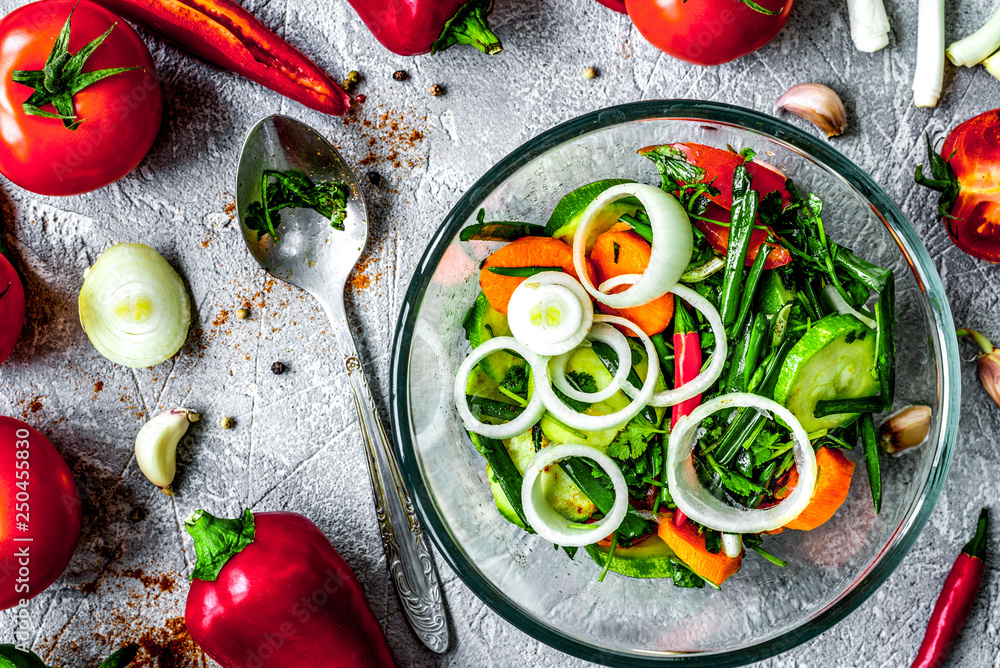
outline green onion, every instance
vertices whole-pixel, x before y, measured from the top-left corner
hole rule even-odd
[[[180,277],[156,250],[142,244],[120,244],[109,249],[85,272],[83,285],[79,297],[79,313],[82,326],[91,342],[100,354],[111,361],[132,368],[150,367],[165,361],[178,352],[186,340],[191,320],[190,302],[186,288]]]
[[[501,267],[491,266],[487,269],[493,273],[503,276],[514,277],[530,277],[540,273],[552,271],[563,271],[563,268],[558,266],[541,266],[519,267]]]
[[[728,327],[734,323],[740,303],[739,297],[743,278],[745,260],[749,247],[751,232],[755,221],[758,201],[757,193],[752,190],[752,178],[744,163],[735,168],[733,179],[733,202],[731,212],[732,224],[729,237],[726,258],[726,266],[723,281],[721,306],[720,310],[723,322]]]

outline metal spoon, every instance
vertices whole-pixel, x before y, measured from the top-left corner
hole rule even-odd
[[[289,117],[274,115],[261,120],[249,132],[243,146],[238,169],[236,194],[238,213],[245,242],[260,266],[273,276],[307,291],[321,303],[332,324],[353,391],[367,459],[379,526],[389,570],[408,620],[423,643],[440,654],[448,649],[449,636],[441,591],[426,539],[404,486],[390,444],[372,397],[348,323],[344,299],[346,281],[365,248],[368,237],[368,220],[365,202],[352,171],[331,144],[313,129]],[[264,169],[304,171],[313,181],[337,181],[348,185],[354,195],[348,201],[344,232],[336,230],[319,213],[304,209],[282,209],[277,244],[269,234],[258,235],[245,226],[245,217],[251,202],[261,201],[262,173]]]

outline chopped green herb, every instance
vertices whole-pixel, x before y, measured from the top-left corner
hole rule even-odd
[[[341,231],[345,229],[343,222],[346,216],[346,207],[350,194],[348,186],[337,182],[314,183],[304,172],[297,170],[280,171],[274,170],[264,170],[262,174],[261,201],[250,203],[244,222],[247,228],[257,233],[258,239],[263,234],[270,234],[277,243],[279,239],[275,228],[280,224],[279,210],[286,208],[297,208],[312,209],[329,220],[333,228]]]

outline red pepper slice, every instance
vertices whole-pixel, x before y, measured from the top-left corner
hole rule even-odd
[[[702,182],[710,183],[721,192],[709,199],[728,211],[732,207],[733,195],[733,175],[736,167],[744,163],[744,159],[739,154],[732,151],[691,142],[670,144],[670,146],[683,152],[688,162],[702,169],[705,173]],[[759,160],[755,159],[747,164],[747,169],[751,176],[754,190],[758,192],[760,198],[774,191],[781,193],[783,206],[788,206],[792,196],[785,186],[787,178],[773,167]]]
[[[943,664],[970,614],[976,595],[980,588],[984,569],[984,560],[989,513],[987,508],[982,508],[974,537],[965,546],[955,562],[946,579],[931,616],[925,636],[911,668],[938,668]]]
[[[627,14],[627,9],[624,0],[596,0],[601,4],[606,7],[615,11],[623,14]]]
[[[727,225],[719,225],[701,220],[694,220],[695,226],[704,233],[709,244],[717,253],[725,256],[728,250],[729,229],[728,224],[730,217],[729,212],[713,202],[702,216],[723,222]],[[745,262],[745,266],[751,266],[761,247],[767,240],[769,236],[776,237],[775,233],[769,227],[767,230],[755,228],[751,233],[747,256]],[[764,265],[764,269],[768,270],[786,265],[791,262],[791,256],[788,250],[782,246],[770,243],[773,248]]]
[[[410,56],[442,51],[455,44],[471,44],[488,55],[494,55],[502,51],[501,43],[488,27],[486,18],[491,8],[491,0],[348,0],[372,33],[387,49],[399,55]]]
[[[703,359],[699,335],[684,304],[677,300],[675,306],[673,343],[674,349],[674,366],[675,372],[674,387],[679,387],[697,377],[701,371]],[[701,394],[672,406],[671,423],[672,430],[680,418],[688,415],[701,404]],[[676,526],[681,527],[688,517],[678,508],[673,520]]]
[[[276,35],[242,7],[231,0],[95,0],[101,5],[184,49],[265,86],[310,108],[332,115],[344,115],[351,102],[344,90],[307,57]]]
[[[916,171],[916,182],[942,192],[938,205],[948,233],[955,245],[972,256],[992,262],[1000,262],[1000,109],[995,109],[963,122],[951,132],[944,143],[939,157],[934,154],[928,138],[928,153],[931,177],[924,175],[921,164]]]
[[[201,510],[185,523],[194,540],[197,559],[186,604],[185,621],[190,635],[209,656],[223,666],[265,666],[269,668],[300,668],[307,665],[334,668],[387,668],[395,665],[380,625],[368,603],[354,573],[318,527],[302,515],[286,512],[252,513],[247,509],[239,519],[218,519]]]

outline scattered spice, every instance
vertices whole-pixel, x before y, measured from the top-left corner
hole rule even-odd
[[[445,91],[441,85],[437,84],[433,84],[430,88],[430,95],[437,97],[444,95]]]
[[[236,317],[240,320],[246,320],[249,316],[249,310],[246,308],[239,308],[236,312]]]
[[[212,322],[213,327],[217,328],[227,323],[229,314],[228,310],[222,309],[218,315]]]
[[[284,373],[286,369],[286,367],[282,362],[278,361],[273,363],[271,367],[272,373],[276,375],[280,375]]]
[[[381,184],[382,178],[378,172],[374,171],[370,171],[366,174],[368,179],[371,184],[377,187]]]
[[[145,652],[138,658],[138,663],[133,665],[139,668],[186,668],[196,665],[207,665],[207,657],[198,647],[188,633],[182,616],[166,620],[164,627],[151,629],[144,633],[137,642]]]
[[[404,70],[398,70],[393,73],[393,79],[400,82],[405,81],[409,78],[409,74]]]
[[[588,67],[583,70],[583,77],[586,79],[595,79],[598,75],[598,71],[592,67]]]
[[[42,396],[36,396],[29,404],[29,408],[32,413],[36,413],[44,407],[42,401],[41,402]]]
[[[141,507],[135,507],[129,515],[129,519],[134,522],[138,522],[142,521],[146,518],[148,513],[145,508]]]
[[[221,427],[226,430],[232,429],[235,425],[235,420],[231,417],[226,416],[221,419],[220,424]]]

